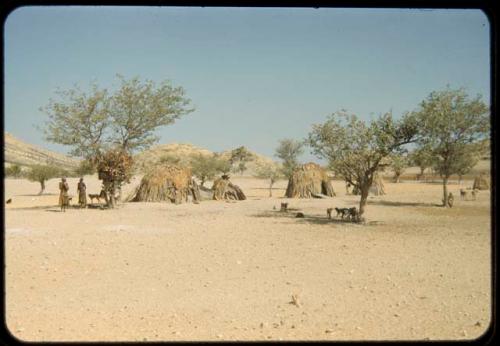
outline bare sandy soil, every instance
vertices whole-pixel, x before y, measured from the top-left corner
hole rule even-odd
[[[274,198],[268,198],[267,181],[236,177],[232,181],[246,192],[249,200],[233,203],[205,201],[200,204],[124,203],[114,210],[70,209],[63,213],[57,207],[57,180],[48,181],[46,195],[36,196],[40,186],[23,180],[5,179],[5,196],[13,201],[5,206],[6,313],[8,329],[18,338],[31,341],[170,340],[449,340],[478,338],[489,327],[491,316],[491,258],[490,193],[481,191],[476,201],[460,201],[458,195],[459,185],[451,185],[450,190],[457,196],[454,208],[446,209],[435,206],[441,199],[441,185],[412,183],[386,184],[387,195],[370,198],[366,215],[368,224],[360,225],[326,219],[326,207],[357,205],[359,197],[347,196],[342,182],[333,182],[338,196],[332,199],[288,200],[291,208],[302,211],[306,218],[294,218],[295,210],[285,214],[278,211],[286,183],[282,181],[275,185]],[[100,185],[96,177],[86,177],[88,192],[97,194]],[[69,179],[71,191],[75,195],[77,179]],[[290,303],[294,294],[298,296],[298,305]],[[125,189],[125,195],[133,189],[132,184]]]

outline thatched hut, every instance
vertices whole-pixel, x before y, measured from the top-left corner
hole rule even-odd
[[[311,198],[319,195],[323,195],[333,197],[335,194],[329,178],[325,170],[315,163],[308,163],[295,168],[289,180],[288,185],[286,190],[285,197],[292,198]]]
[[[168,165],[164,166],[157,166],[143,177],[135,195],[131,201],[153,202],[166,201],[178,204],[188,201],[190,196],[195,203],[200,200],[198,187],[196,183],[192,178],[191,169],[186,167],[182,167],[174,165]]]
[[[473,189],[482,190],[489,190],[490,188],[490,180],[488,176],[484,174],[479,174],[481,175],[476,176],[473,183]]]
[[[212,189],[213,191],[213,200],[244,200],[247,198],[243,192],[238,186],[231,183],[228,175],[224,175],[214,181]]]

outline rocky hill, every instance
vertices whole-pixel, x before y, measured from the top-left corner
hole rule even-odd
[[[58,166],[65,169],[72,169],[77,167],[79,163],[79,160],[74,159],[65,155],[41,148],[18,139],[9,133],[5,132],[4,135],[4,164],[16,164],[22,166],[27,166],[35,164],[49,164]]]

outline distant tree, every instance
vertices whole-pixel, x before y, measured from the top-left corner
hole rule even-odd
[[[243,146],[241,146],[231,151],[231,155],[229,161],[232,165],[236,165],[235,170],[235,171],[240,173],[242,175],[247,168],[246,163],[253,160],[253,157],[251,153]]]
[[[410,153],[409,158],[410,164],[417,166],[420,170],[420,172],[417,176],[417,180],[420,180],[424,175],[425,169],[432,167],[434,159],[433,154],[429,146],[420,146]]]
[[[272,187],[276,181],[282,177],[282,168],[276,165],[271,163],[266,163],[268,164],[260,164],[257,168],[256,172],[255,177],[263,179],[269,179],[270,184],[269,187],[269,197],[272,197]]]
[[[421,135],[420,144],[428,147],[434,158],[434,168],[443,179],[443,206],[449,207],[447,186],[450,175],[464,173],[463,169],[470,165],[473,157],[480,156],[480,143],[489,135],[490,125],[490,119],[489,108],[481,99],[480,95],[471,100],[463,88],[455,90],[448,88],[446,90],[433,92],[421,103],[419,108],[414,114],[418,118]]]
[[[40,196],[45,190],[45,182],[50,179],[61,176],[61,169],[55,166],[39,165],[32,165],[28,171],[26,177],[31,181],[40,183],[41,187],[39,194]]]
[[[91,89],[87,94],[78,88],[58,92],[59,101],[50,100],[47,106],[41,108],[49,115],[49,120],[45,123],[44,132],[48,141],[65,145],[72,147],[70,154],[89,160],[95,168],[105,166],[112,171],[120,171],[122,167],[111,167],[101,160],[108,157],[110,152],[118,152],[129,160],[134,152],[148,147],[159,139],[153,133],[159,127],[172,124],[178,118],[193,111],[189,106],[190,100],[184,96],[185,92],[181,87],[174,87],[167,81],[162,82],[158,85],[149,80],[142,82],[137,77],[128,80],[118,75],[120,85],[116,91],[111,94],[105,89],[99,89],[96,85],[92,85]],[[112,207],[113,198],[109,198],[108,206]],[[115,164],[120,164],[121,160],[114,160]]]
[[[208,180],[212,180],[222,167],[221,159],[215,154],[208,156],[199,154],[192,157],[191,164],[193,175],[197,177],[200,181],[200,185],[204,187],[204,183]]]
[[[75,170],[75,175],[81,177],[85,175],[91,175],[95,173],[96,172],[95,168],[93,164],[87,160],[83,159],[85,160],[80,161],[79,165],[78,166]]]
[[[216,160],[217,168],[217,172],[219,172],[225,174],[229,173],[231,170],[232,165],[230,161],[226,159],[224,159],[222,155],[217,153],[214,154],[214,159]]]
[[[400,183],[400,178],[408,166],[409,162],[407,155],[401,154],[402,153],[397,153],[390,156],[390,166],[394,173],[393,181],[396,183]]]
[[[303,152],[304,143],[293,139],[284,139],[280,140],[279,144],[275,152],[275,156],[282,160],[282,171],[284,176],[288,178],[292,175],[293,170],[299,165],[298,158]]]
[[[324,124],[315,124],[306,142],[313,148],[313,153],[328,160],[330,168],[339,175],[355,189],[359,191],[361,195],[359,209],[360,219],[364,213],[369,191],[373,181],[375,173],[381,168],[382,160],[392,154],[404,152],[404,145],[414,141],[417,131],[417,125],[411,115],[404,115],[400,121],[394,121],[391,112],[383,115],[367,124],[353,115],[348,115],[344,110],[331,115]]]
[[[5,168],[5,175],[8,177],[18,178],[21,177],[22,173],[22,170],[20,166],[15,164]]]

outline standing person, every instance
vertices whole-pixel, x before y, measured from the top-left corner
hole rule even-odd
[[[86,208],[87,204],[86,193],[86,186],[82,178],[81,177],[77,186],[78,196],[78,202],[80,206],[81,207]]]
[[[59,199],[59,203],[61,207],[61,211],[65,211],[65,209],[68,203],[68,197],[69,186],[67,182],[66,183],[66,178],[62,177],[61,182],[59,184],[60,194]]]

